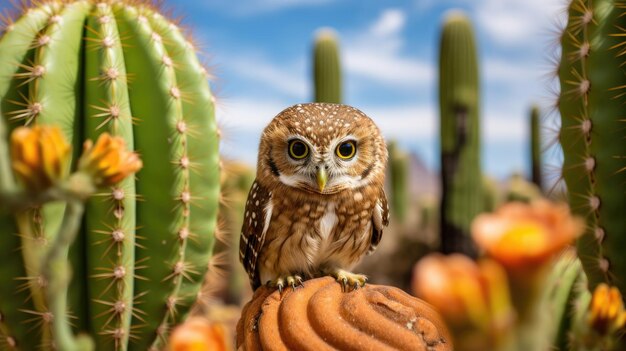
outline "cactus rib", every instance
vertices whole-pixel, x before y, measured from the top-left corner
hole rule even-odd
[[[577,243],[580,258],[592,289],[602,281],[617,286],[622,292],[626,291],[626,260],[621,249],[626,246],[626,222],[623,217],[625,201],[626,173],[624,153],[626,142],[623,131],[623,113],[626,79],[623,69],[623,47],[626,34],[626,8],[620,0],[575,0],[570,3],[568,24],[561,39],[562,55],[559,70],[561,89],[559,104],[561,115],[561,129],[559,137],[564,156],[563,176],[568,188],[570,206],[574,212],[586,219],[587,230]]]

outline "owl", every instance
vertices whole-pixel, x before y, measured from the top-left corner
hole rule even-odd
[[[246,204],[242,231],[240,237],[240,259],[248,274],[254,289],[265,283],[281,291],[286,287],[297,288],[306,279],[328,275],[332,276],[346,289],[357,289],[365,284],[367,277],[349,271],[364,255],[373,252],[381,239],[384,226],[388,225],[388,206],[384,188],[385,169],[388,157],[385,142],[374,122],[358,109],[340,104],[310,103],[295,105],[284,110],[275,117],[264,130],[260,141],[256,178],[250,189]]]

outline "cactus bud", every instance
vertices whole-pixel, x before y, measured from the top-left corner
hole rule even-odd
[[[137,154],[127,150],[124,140],[119,137],[113,137],[107,133],[102,133],[94,145],[91,140],[87,140],[84,144],[84,150],[79,162],[79,170],[90,175],[96,186],[110,186],[115,184],[132,174],[140,170],[142,166],[142,162]]]
[[[19,127],[11,134],[11,152],[12,166],[16,175],[29,191],[35,192],[45,190],[62,179],[66,178],[71,148],[58,127],[48,126],[35,126],[31,128],[27,127]]]
[[[589,323],[592,328],[601,335],[608,335],[620,330],[626,325],[626,313],[620,292],[616,287],[609,287],[606,283],[601,283],[595,288],[589,309]]]
[[[218,324],[212,324],[200,317],[193,317],[176,328],[173,332],[170,338],[170,349],[173,351],[202,351],[206,350],[225,351],[229,349],[227,345],[224,328]]]

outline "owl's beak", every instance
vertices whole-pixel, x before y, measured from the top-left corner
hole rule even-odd
[[[317,182],[320,192],[323,192],[327,182],[327,174],[326,170],[324,166],[320,166],[318,169],[317,174]]]

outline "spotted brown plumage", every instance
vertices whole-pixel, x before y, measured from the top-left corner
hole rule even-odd
[[[281,289],[288,285],[294,287],[310,277],[332,275],[347,287],[357,287],[365,283],[366,277],[347,271],[367,253],[374,251],[382,237],[383,229],[388,223],[388,206],[383,188],[387,153],[385,142],[373,121],[359,110],[345,105],[316,103],[295,105],[281,112],[264,130],[260,144],[256,179],[250,190],[246,205],[240,243],[240,257],[254,288],[266,282]]]

